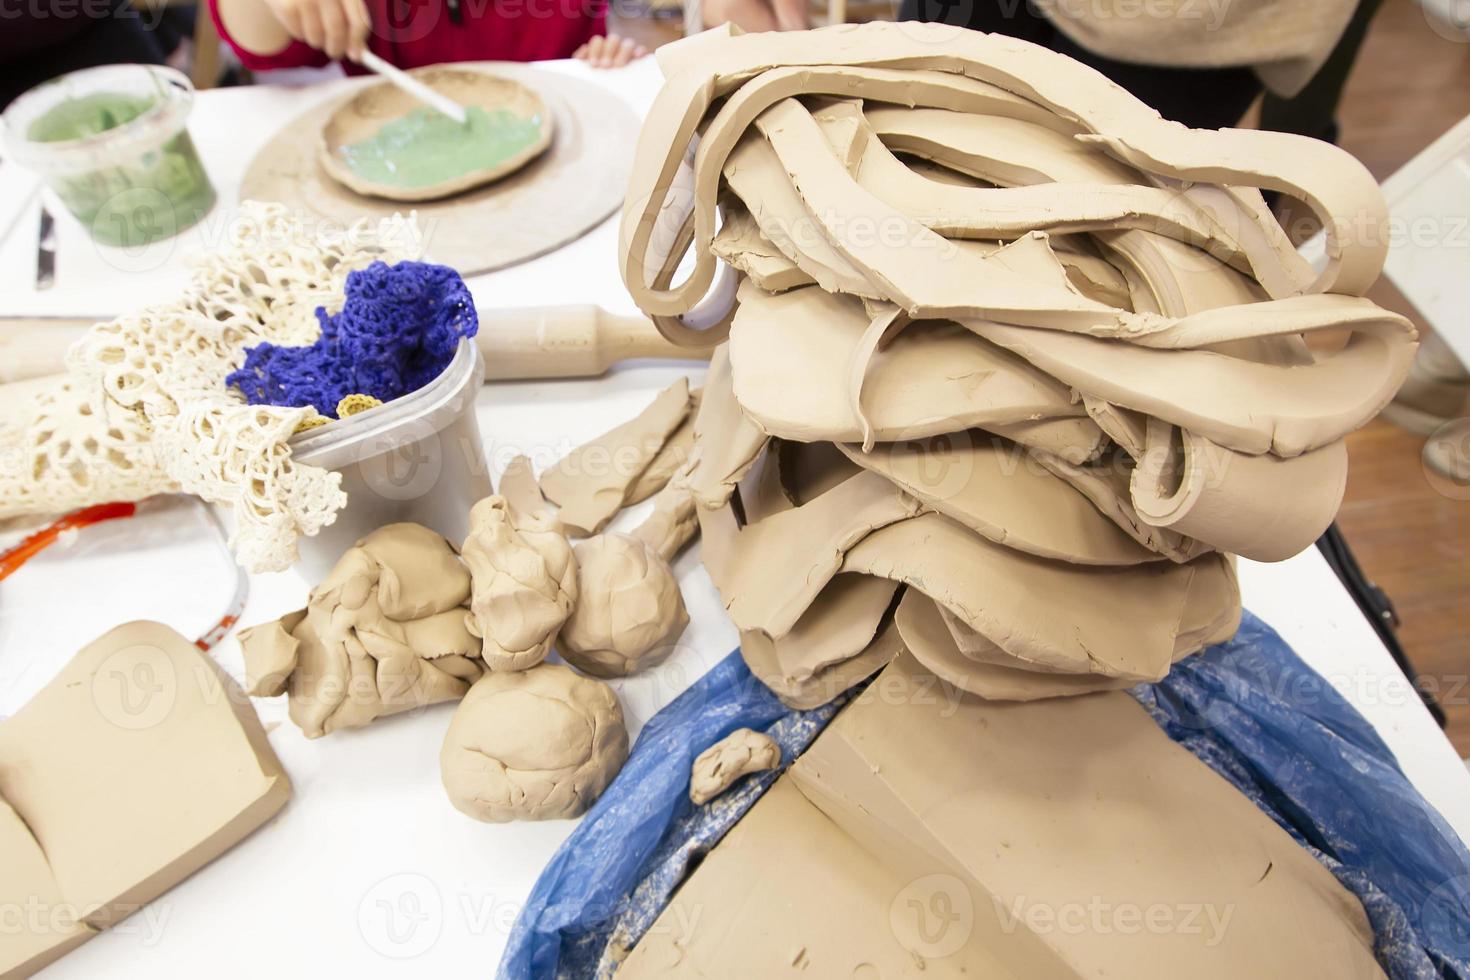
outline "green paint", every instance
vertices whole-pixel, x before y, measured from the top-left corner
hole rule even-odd
[[[215,193],[186,130],[135,156],[91,171],[52,176],[50,184],[71,212],[89,229],[94,239],[108,245],[137,247],[166,238],[198,222],[215,203]],[[98,92],[63,101],[32,122],[25,135],[34,142],[50,143],[89,138],[135,121],[156,104],[152,98],[118,93]]]
[[[422,106],[381,127],[371,138],[341,147],[338,154],[356,175],[380,184],[406,188],[426,187],[448,181],[476,171],[494,168],[539,141],[542,123],[539,116],[527,118],[502,109],[490,112],[476,105],[466,107],[467,122],[462,125],[434,110]]]
[[[117,93],[98,92],[63,101],[32,122],[27,132],[27,138],[35,142],[55,142],[85,138],[113,129],[140,116],[156,103],[151,97]]]

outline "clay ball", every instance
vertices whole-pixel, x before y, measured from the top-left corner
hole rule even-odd
[[[584,813],[612,781],[628,756],[628,739],[617,697],[607,685],[560,665],[543,663],[525,671],[487,674],[471,687],[453,716],[440,756],[442,781],[455,808],[485,822],[571,818]]]
[[[466,622],[471,633],[484,639],[482,659],[491,670],[524,670],[544,660],[557,633],[572,610],[577,595],[577,574],[572,549],[554,520],[542,513],[513,516],[513,509],[504,497],[492,496],[479,501],[471,511],[471,529],[462,549],[462,557],[472,576],[471,613]]]
[[[583,542],[574,549],[579,572],[579,600],[561,632],[557,648],[565,660],[586,673],[599,677],[620,677],[655,664],[671,653],[672,645],[689,621],[680,590],[668,563],[645,542],[631,535],[609,532]]]

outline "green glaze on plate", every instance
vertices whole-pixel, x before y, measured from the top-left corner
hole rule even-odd
[[[467,122],[462,125],[432,109],[420,107],[381,127],[371,138],[341,147],[338,155],[356,175],[376,183],[405,188],[428,187],[478,171],[493,169],[526,150],[540,139],[542,126],[541,116],[524,117],[505,110],[488,111],[478,106],[467,106]]]

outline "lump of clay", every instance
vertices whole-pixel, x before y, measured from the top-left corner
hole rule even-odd
[[[540,664],[526,671],[490,673],[474,684],[455,711],[440,754],[441,776],[450,799],[460,811],[485,822],[571,818],[581,815],[605,790],[627,759],[628,739],[617,697],[608,685],[556,664]]]
[[[768,736],[748,728],[739,728],[708,748],[697,757],[691,768],[690,799],[695,805],[702,805],[722,794],[739,779],[746,775],[777,768],[781,762],[781,747]]]
[[[478,502],[470,512],[471,529],[461,552],[472,577],[471,612],[466,623],[470,632],[484,639],[482,659],[490,670],[524,670],[544,660],[556,635],[571,612],[577,597],[577,572],[572,550],[556,521],[544,510],[526,514],[514,512],[504,496],[492,496]]]
[[[652,516],[632,534],[610,532],[588,539],[575,548],[579,580],[579,601],[561,632],[558,649],[564,659],[586,673],[601,677],[624,676],[657,664],[672,652],[672,643],[688,624],[688,615],[669,561],[697,530],[693,499],[681,477],[676,476],[674,482],[658,495]]]
[[[523,455],[518,455],[509,461],[501,475],[498,490],[500,496],[504,497],[510,508],[513,521],[520,522],[526,517],[551,510],[540,488],[529,458]]]
[[[348,550],[322,583],[312,591],[307,608],[241,632],[247,675],[247,692],[253,696],[289,695],[289,717],[310,739],[335,730],[364,726],[378,717],[461,697],[484,671],[481,640],[468,629],[471,577],[446,539],[418,524],[400,523],[381,527]]]
[[[688,616],[678,585],[667,562],[637,537],[610,531],[580,544],[575,549],[580,579],[580,601],[561,632],[559,651],[567,661],[587,673],[601,677],[625,676],[659,661],[670,651],[663,643],[680,634],[688,623]]]

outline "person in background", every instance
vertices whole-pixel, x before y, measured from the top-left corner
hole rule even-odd
[[[39,0],[15,4],[12,11],[0,6],[0,16],[7,28],[0,32],[0,110],[28,89],[69,71],[122,62],[164,65],[183,36],[163,20],[166,11],[136,8],[127,0],[116,0],[87,7],[69,0]]]
[[[599,67],[618,67],[648,53],[644,47],[629,39],[606,35],[606,0],[209,0],[210,11],[222,37],[237,53],[245,67],[255,70],[321,66],[339,60],[350,75],[365,72],[357,62],[364,49],[405,70],[437,63],[482,60],[524,61],[576,57]]]
[[[902,0],[898,19],[940,22],[1019,38],[1065,54],[1096,69],[1168,118],[1199,129],[1236,126],[1257,96],[1265,92],[1261,127],[1333,140],[1337,100],[1379,0],[1154,0],[1148,4],[1123,0]]]
[[[716,27],[728,22],[748,32],[803,30],[812,26],[806,0],[702,0],[701,18],[704,28]]]

